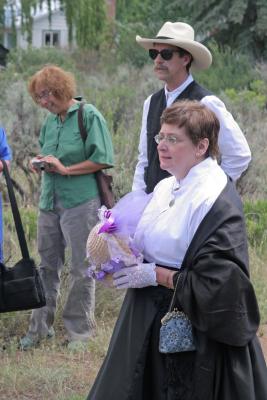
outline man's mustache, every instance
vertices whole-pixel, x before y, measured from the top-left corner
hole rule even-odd
[[[161,71],[159,70],[165,71],[169,69],[165,66],[155,66],[154,69],[156,71]]]

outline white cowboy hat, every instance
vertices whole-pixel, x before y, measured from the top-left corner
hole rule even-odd
[[[136,38],[137,43],[143,47],[148,50],[153,47],[154,43],[164,43],[172,45],[177,46],[189,52],[193,56],[192,66],[195,70],[208,69],[212,62],[212,56],[209,50],[205,46],[198,42],[194,40],[194,29],[189,25],[185,23],[179,22],[166,22],[159,31],[156,37],[151,39],[147,38],[143,38],[137,35]]]

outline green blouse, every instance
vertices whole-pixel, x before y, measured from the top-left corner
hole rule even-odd
[[[70,166],[81,162],[87,160],[97,163],[102,163],[113,167],[113,148],[110,134],[105,119],[97,109],[91,104],[85,104],[83,111],[83,121],[88,135],[85,144],[83,141],[80,134],[78,123],[78,113],[79,103],[76,103],[69,108],[63,124],[57,114],[49,114],[41,130],[39,141],[42,155],[52,155],[59,159],[64,166]],[[66,208],[71,208],[76,206],[96,197],[98,192],[95,176],[94,174],[88,174],[73,176],[65,176],[55,173],[51,173],[43,172],[39,207],[43,210],[52,210],[54,206],[54,194],[58,197],[62,204]]]

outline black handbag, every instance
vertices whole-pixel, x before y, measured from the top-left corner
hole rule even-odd
[[[34,260],[30,258],[21,219],[16,200],[11,179],[9,173],[7,166],[4,160],[1,161],[3,165],[3,170],[6,181],[14,221],[22,255],[22,259],[16,263],[13,267],[7,267],[4,263],[0,263],[0,313],[38,308],[39,308],[45,305],[46,303],[44,291],[37,267],[35,265]]]
[[[113,191],[112,192],[113,177],[102,170],[98,170],[95,174],[100,198],[101,205],[105,205],[108,209],[110,209],[114,206],[115,202],[115,199]],[[87,137],[87,132],[84,126],[83,121],[83,109],[84,103],[81,102],[78,111],[78,123],[81,137],[82,137],[83,142],[85,142]]]

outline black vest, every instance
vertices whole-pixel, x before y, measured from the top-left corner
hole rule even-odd
[[[147,149],[148,165],[145,169],[144,178],[146,185],[146,192],[149,193],[153,191],[157,183],[170,175],[167,171],[162,170],[160,167],[157,149],[157,145],[153,137],[160,132],[160,117],[163,111],[166,107],[166,98],[164,89],[161,90],[152,95],[147,119]],[[175,102],[183,99],[196,100],[200,100],[204,97],[212,93],[202,87],[194,81],[175,99]]]

